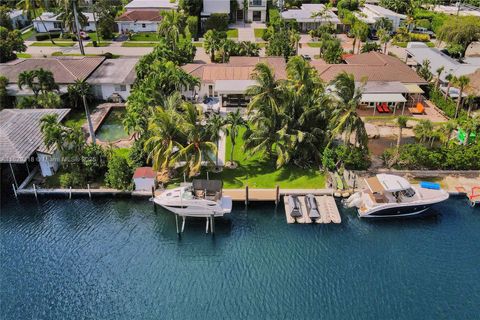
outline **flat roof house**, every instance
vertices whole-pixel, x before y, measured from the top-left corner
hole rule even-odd
[[[23,10],[12,10],[9,12],[9,16],[12,23],[13,28],[18,29],[20,29],[28,25],[28,18],[26,14]]]
[[[329,23],[333,24],[336,28],[341,23],[339,19],[335,13],[331,10],[326,11],[325,5],[321,4],[302,4],[300,9],[290,9],[282,12],[281,15],[284,20],[292,20],[297,22],[302,32],[306,32],[318,28],[321,24],[325,24]],[[316,14],[325,11],[326,16],[324,17],[315,16]]]
[[[21,90],[18,86],[18,77],[21,72],[34,70],[42,68],[52,72],[56,83],[59,85],[59,91],[66,94],[68,85],[75,83],[76,80],[86,80],[102,63],[106,59],[103,57],[53,57],[51,58],[43,58],[19,59],[5,63],[0,64],[0,74],[8,78],[7,93],[11,96],[26,96],[33,95],[33,92],[25,87]]]
[[[48,176],[53,175],[58,168],[60,163],[60,156],[55,148],[47,148],[43,141],[43,135],[41,131],[40,119],[46,115],[57,114],[60,123],[65,117],[71,109],[5,109],[0,112],[0,163],[11,171],[13,180],[17,188],[21,183],[21,178],[25,178],[38,165],[40,168],[42,176]]]
[[[94,95],[97,99],[108,100],[115,100],[119,97],[123,100],[127,99],[129,95],[136,78],[135,66],[139,59],[131,58],[120,58],[118,59],[107,59],[89,76],[87,82],[92,85],[92,88]]]
[[[231,0],[203,0],[203,8],[201,14],[202,19],[204,20],[214,13],[230,14],[234,21],[249,22],[259,22],[263,23],[266,22],[267,2],[266,0],[248,0],[245,2],[241,0],[232,0],[237,2],[237,8],[235,12],[231,12]]]
[[[33,19],[33,25],[36,31],[41,33],[45,32],[58,31],[62,31],[66,28],[63,25],[62,18],[61,14],[57,14],[50,12],[43,12],[41,15],[41,21],[39,17]],[[93,13],[83,12],[83,13],[87,18],[88,23],[84,26],[82,26],[82,30],[88,32],[96,30],[95,26],[95,22]]]
[[[356,14],[357,18],[358,18],[371,26],[375,24],[378,20],[382,18],[386,18],[392,21],[393,30],[397,30],[401,26],[403,22],[407,17],[406,15],[400,14],[393,11],[380,6],[375,5],[371,4],[366,4],[360,8],[361,12],[362,13]]]

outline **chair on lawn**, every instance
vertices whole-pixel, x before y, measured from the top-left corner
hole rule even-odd
[[[411,114],[415,114],[419,115],[424,114],[425,110],[424,105],[420,102],[418,102],[415,107],[408,108],[408,109]]]

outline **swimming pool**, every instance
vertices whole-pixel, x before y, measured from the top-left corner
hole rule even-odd
[[[123,139],[127,139],[129,136],[127,132],[126,132],[122,123],[123,118],[125,114],[125,108],[112,108],[108,114],[100,125],[96,132],[96,139],[107,142],[114,142]]]

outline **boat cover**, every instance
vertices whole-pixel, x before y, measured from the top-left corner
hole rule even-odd
[[[223,182],[220,180],[213,180],[197,179],[193,179],[193,182],[192,182],[194,190],[205,190],[209,193],[216,192],[221,192],[223,186]]]

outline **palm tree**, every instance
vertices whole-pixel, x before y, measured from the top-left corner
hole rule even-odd
[[[280,118],[282,98],[281,82],[275,79],[275,76],[271,68],[266,63],[258,63],[254,69],[253,78],[257,84],[253,85],[246,90],[246,95],[252,97],[248,106],[247,111],[251,125],[247,132],[248,139],[245,142],[245,148],[250,150],[254,153],[262,151],[266,152],[268,156],[271,156],[273,146],[276,141],[276,133],[280,128]]]
[[[157,33],[160,37],[164,37],[167,41],[175,49],[181,35],[185,27],[185,19],[184,15],[180,12],[173,10],[167,10],[161,12],[162,20],[158,27]]]
[[[234,159],[233,159],[236,140],[240,127],[245,127],[246,123],[241,114],[239,109],[237,109],[236,112],[232,112],[227,114],[226,120],[225,122],[227,125],[227,131],[230,137],[230,142],[231,140],[232,147],[230,155],[230,163],[233,167],[234,163]]]
[[[457,104],[455,114],[455,118],[457,118],[459,114],[460,108],[462,104],[463,100],[463,92],[465,88],[470,82],[470,78],[464,75],[461,76],[455,79],[454,85],[458,86],[459,88],[459,95],[457,99]]]
[[[399,132],[397,140],[397,150],[399,150],[401,142],[402,137],[402,133],[403,129],[407,127],[408,117],[404,116],[399,116],[396,121],[397,124],[399,129]]]
[[[178,141],[182,134],[179,127],[181,118],[174,108],[155,108],[149,122],[148,129],[151,134],[149,139],[145,143],[144,148],[148,153],[148,160],[152,161],[154,170],[159,171],[165,171],[173,167],[175,163],[171,160],[174,158],[174,154],[183,148],[182,144]]]
[[[215,53],[216,51],[221,49],[222,43],[223,40],[226,39],[226,35],[224,32],[220,32],[215,30],[209,30],[205,33],[204,38],[204,47],[206,51],[210,53],[210,57],[212,62],[216,61],[215,60]]]
[[[84,47],[83,44],[83,40],[80,33],[82,26],[88,23],[87,19],[79,9],[79,0],[58,0],[58,4],[63,7],[62,19],[66,26],[71,32],[75,32],[77,36],[80,50],[81,54],[85,55]]]
[[[35,98],[37,98],[39,93],[40,89],[37,83],[36,82],[36,74],[35,70],[32,70],[28,71],[24,71],[19,74],[18,79],[18,83],[17,83],[20,90],[22,90],[24,86],[28,87],[29,89],[33,91]]]
[[[424,59],[420,67],[418,68],[417,73],[417,74],[428,82],[430,82],[431,81],[433,76],[431,72],[430,71],[430,60],[426,59]]]
[[[337,98],[337,106],[333,112],[333,120],[332,139],[339,134],[344,134],[344,144],[350,144],[350,138],[351,134],[355,133],[355,144],[358,142],[361,148],[366,148],[368,138],[363,120],[360,117],[356,111],[356,109],[361,100],[363,88],[356,88],[353,75],[343,72],[335,77],[332,83],[335,87],[335,91]]]
[[[40,9],[44,9],[44,1],[40,0],[20,0],[17,4],[17,8],[24,10],[26,12],[30,19],[33,19],[37,17],[40,21],[50,40],[52,44],[55,44],[54,40],[52,39],[51,35],[44,22],[41,15],[42,10]]]
[[[369,32],[369,28],[367,24],[359,20],[357,20],[354,24],[352,29],[352,33],[353,33],[355,38],[358,42],[358,47],[357,52],[360,53],[360,50],[362,41],[366,40],[367,37]],[[354,42],[353,46],[353,50],[353,54],[355,50],[355,42]]]
[[[393,29],[393,24],[391,19],[384,17],[382,17],[376,21],[374,25],[374,27],[377,31],[381,29],[385,30],[389,32]]]
[[[454,130],[457,129],[458,125],[456,120],[452,119],[451,119],[443,125],[443,129],[442,130],[445,138],[444,141],[445,142],[445,146],[448,146],[453,134]]]
[[[421,143],[425,143],[432,139],[433,133],[433,125],[431,121],[429,120],[420,120],[418,124],[413,128],[416,137],[418,138]]]
[[[207,134],[210,141],[215,141],[216,143],[216,150],[217,148],[216,157],[216,166],[218,169],[218,163],[219,157],[218,153],[219,149],[219,142],[221,137],[221,133],[225,133],[225,122],[224,118],[217,114],[215,114],[209,118],[206,124],[205,129]]]
[[[203,111],[190,103],[184,103],[184,110],[182,114],[183,121],[182,119],[181,129],[186,138],[186,143],[175,156],[172,161],[178,162],[184,160],[186,163],[185,169],[190,177],[197,175],[200,171],[203,164],[213,164],[214,162],[211,156],[212,154],[216,154],[217,150],[215,143],[210,141],[203,122]]]
[[[474,94],[470,94],[466,97],[465,101],[468,106],[468,110],[467,115],[469,117],[471,116],[471,112],[476,99],[476,96]]]
[[[445,68],[446,67],[442,66],[437,69],[436,70],[435,88],[437,90],[438,90],[440,83],[441,75],[443,72]]]
[[[48,148],[55,146],[59,151],[63,151],[65,144],[65,132],[62,126],[58,121],[58,114],[49,114],[51,115],[46,115],[41,118],[40,123],[41,127],[41,131],[43,135],[43,139],[46,146]]]
[[[89,133],[93,144],[96,144],[95,132],[94,132],[91,118],[87,103],[87,97],[90,93],[90,86],[86,81],[77,79],[74,84],[69,86],[70,88],[69,92],[75,92],[76,95],[82,98],[86,116],[89,128]]]
[[[465,118],[460,125],[462,129],[465,133],[465,138],[463,142],[463,145],[468,145],[469,143],[471,133],[477,131],[478,123],[476,123],[476,119],[472,118]]]
[[[388,30],[382,28],[377,30],[377,36],[379,37],[380,43],[384,45],[383,52],[385,55],[387,52],[387,45],[391,38],[390,33]]]
[[[43,70],[45,69],[41,68],[37,70],[34,70],[35,76],[36,80],[37,79],[40,92],[45,93],[55,90],[58,90],[58,86],[56,83],[52,72],[48,70]]]
[[[450,93],[450,89],[453,83],[456,81],[456,77],[452,74],[448,73],[445,78],[448,82],[446,90],[444,97],[445,101],[446,100]]]

